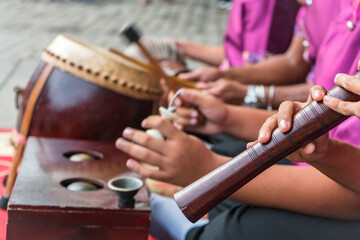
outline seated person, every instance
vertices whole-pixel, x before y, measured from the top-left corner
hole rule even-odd
[[[259,175],[230,197],[239,203],[231,208],[221,211],[216,215],[210,215],[210,222],[206,224],[202,223],[191,224],[182,214],[172,199],[155,195],[151,197],[153,214],[152,221],[152,230],[155,237],[170,239],[279,239],[285,238],[290,239],[358,239],[360,235],[360,205],[359,170],[360,148],[337,140],[329,139],[326,134],[315,141],[311,144],[289,156],[290,160],[305,162],[314,167],[308,167],[285,165],[274,165]],[[128,129],[124,130],[124,137],[130,141],[119,139],[116,146],[133,157],[126,162],[129,168],[145,177],[149,177],[185,186],[212,170],[227,162],[230,158],[217,155],[206,148],[199,139],[178,130],[168,121],[160,117],[152,116],[143,121],[143,127],[159,129],[167,139],[165,141],[152,138],[141,131]],[[278,115],[269,119],[260,132],[259,141],[266,142],[279,121],[279,126],[285,133],[291,126],[291,115],[303,105],[287,102],[280,107]],[[359,114],[360,102],[352,103],[346,103],[330,97],[324,97],[325,105],[348,115]],[[338,75],[336,83],[359,95],[360,86],[359,79],[345,75]],[[321,100],[324,95],[324,90],[317,87],[312,90],[312,97],[317,100]],[[140,164],[139,161],[158,166],[158,170],[148,169]],[[213,125],[207,125],[216,131],[217,126]],[[214,101],[220,101],[208,95]]]
[[[333,80],[337,72],[352,74],[356,68],[357,60],[360,59],[360,49],[357,40],[360,33],[360,28],[350,29],[346,28],[348,19],[353,16],[353,7],[352,2],[348,0],[334,1],[316,0],[311,6],[304,6],[305,10],[305,20],[307,23],[307,34],[312,41],[310,42],[305,55],[309,61],[316,62],[313,66],[313,70],[308,83],[286,86],[276,87],[274,98],[273,100],[278,104],[287,99],[301,99],[306,100],[306,95],[313,83],[324,86],[327,90],[334,86]],[[234,109],[232,113],[236,112],[238,117],[234,121],[238,123],[236,132],[232,129],[222,129],[218,130],[205,128],[206,125],[202,126],[197,124],[197,114],[195,110],[188,110],[179,108],[177,114],[183,116],[177,122],[177,126],[181,129],[209,134],[213,134],[223,132],[230,134],[247,141],[251,141],[255,139],[261,124],[273,113],[261,110],[250,109],[238,106],[226,106],[223,110],[219,109],[213,110],[218,106],[214,103],[212,103],[209,97],[203,94],[194,93],[193,91],[184,91],[190,93],[189,101],[194,101],[194,105],[201,105],[202,111],[215,113],[219,113],[223,112],[228,108]],[[360,147],[360,138],[354,136],[353,129],[360,129],[355,118],[349,118],[344,125],[330,132],[330,137],[347,142]],[[280,57],[273,57],[273,58],[252,66],[258,75],[266,75],[266,70],[270,62],[280,61]],[[337,11],[341,11],[337,15],[331,16],[327,15],[326,10],[332,4],[338,4]],[[323,16],[325,13],[325,17],[321,17],[319,25],[311,25],[319,16]],[[209,122],[213,123],[219,121],[210,117]],[[325,30],[319,26],[328,26]],[[290,78],[296,74],[289,74]],[[175,104],[180,104],[176,100]],[[246,69],[245,67],[237,70]]]
[[[297,32],[303,32],[306,42],[300,37],[294,37],[292,44],[287,53],[282,55],[278,55],[256,64],[247,65],[237,69],[229,69],[222,72],[234,74],[234,77],[251,77],[251,81],[263,81],[264,84],[276,82],[280,84],[302,81],[312,65],[312,74],[309,74],[307,83],[273,87],[263,87],[262,92],[261,103],[269,109],[276,107],[285,100],[300,100],[305,101],[310,88],[315,84],[322,85],[329,89],[334,86],[333,80],[337,72],[353,74],[357,61],[360,57],[360,46],[357,40],[360,33],[360,28],[350,29],[345,27],[349,18],[353,20],[354,12],[352,1],[347,0],[316,0],[311,5],[305,4],[300,11],[299,23],[298,27],[302,29]],[[197,111],[179,108],[177,114],[181,116],[176,123],[177,128],[193,132],[198,132],[205,135],[223,133],[228,134],[245,141],[253,141],[257,136],[258,130],[263,122],[274,113],[271,112],[240,107],[219,105],[211,100],[207,94],[199,94],[192,91],[186,91],[191,97],[182,96],[199,108],[203,114],[208,116],[207,124],[198,126]],[[239,140],[235,140],[223,135],[204,138],[214,144],[213,151],[226,156],[234,156],[245,149],[245,143]],[[356,137],[351,129],[360,129],[358,123],[352,119],[348,119],[346,124],[331,131],[331,137],[348,142],[360,147],[360,138]],[[228,124],[226,128],[215,129],[214,126],[218,126],[219,116],[213,114],[228,112],[227,109],[233,109],[229,111],[235,116],[234,121],[237,130],[231,129]],[[232,97],[238,96],[239,103],[249,89],[246,85],[231,80],[231,88],[225,88],[236,94],[225,95]],[[175,101],[176,106],[180,106],[179,102]],[[242,88],[236,88],[236,84]]]
[[[344,186],[359,194],[360,194],[360,156],[360,149],[344,142],[330,138],[327,133],[289,156],[293,160],[299,162],[305,162],[311,165]],[[259,134],[258,141],[264,143],[268,141],[272,131],[278,126],[281,132],[287,132],[290,128],[292,124],[292,118],[294,114],[313,100],[319,101],[323,101],[326,106],[335,111],[347,116],[355,115],[360,119],[360,101],[356,102],[351,102],[343,101],[325,94],[326,90],[321,86],[315,86],[311,89],[308,101],[304,103],[294,102],[287,101],[281,104],[278,113],[267,119],[261,128]],[[335,79],[336,84],[360,96],[360,79],[344,74],[338,74]],[[249,148],[256,142],[248,144]],[[358,68],[360,70],[360,61]],[[278,123],[283,122],[283,124]]]
[[[217,68],[197,70],[192,72],[179,75],[179,77],[188,80],[200,81],[198,87],[222,99],[229,99],[225,102],[232,103],[242,103],[243,99],[248,95],[255,95],[257,104],[263,107],[265,106],[276,107],[284,100],[292,100],[305,101],[308,92],[312,84],[322,84],[317,82],[321,78],[328,80],[334,78],[337,68],[333,68],[327,74],[323,68],[323,59],[326,64],[327,59],[343,58],[338,62],[344,66],[338,65],[340,72],[348,72],[345,66],[349,67],[349,64],[344,59],[345,54],[338,50],[339,42],[344,42],[344,49],[346,52],[353,43],[348,45],[342,37],[351,35],[355,36],[357,29],[353,30],[341,27],[346,26],[348,19],[352,17],[354,11],[351,1],[347,0],[335,1],[328,1],[318,0],[311,3],[307,2],[301,9],[298,14],[297,29],[296,33],[289,48],[286,53],[274,56],[264,61],[254,64],[248,64],[243,67],[233,67],[226,69],[217,69]],[[273,87],[259,87],[259,93],[255,94],[247,84],[280,85],[289,85],[282,87],[276,87],[275,92]],[[306,77],[308,83],[302,83]],[[353,51],[352,54],[357,53],[359,51]],[[332,39],[333,34],[337,37]],[[350,59],[349,55],[345,58]],[[324,77],[319,74],[325,74]],[[297,84],[292,86],[289,84]]]
[[[272,234],[278,239],[284,224],[297,227],[293,232],[284,234],[293,239],[304,239],[309,238],[311,232],[317,232],[316,239],[337,239],[345,232],[350,235],[343,238],[355,239],[360,234],[352,231],[359,226],[357,221],[341,221],[329,219],[345,213],[349,199],[347,194],[332,195],[334,190],[339,191],[337,185],[328,184],[313,185],[319,175],[322,183],[322,175],[308,167],[286,166],[276,165],[267,170],[253,181],[237,192],[233,197],[237,200],[250,205],[244,205],[225,210],[217,216],[211,219],[210,223],[202,227],[195,228],[187,234],[189,239],[205,239],[220,238],[231,239],[231,234],[252,238],[251,234],[264,234],[270,238]],[[129,160],[128,166],[146,176],[150,176],[182,185],[190,183],[189,179],[196,179],[228,159],[208,151],[197,138],[190,136],[178,131],[161,118],[151,117],[144,122],[144,127],[159,128],[167,138],[165,143],[153,141],[137,131],[126,129],[124,136],[144,146],[138,149],[123,140],[118,140],[119,148],[125,149],[133,154],[134,158],[148,161],[156,166],[159,162],[160,169],[156,172],[143,169],[135,160]],[[179,126],[184,126],[189,129],[212,133],[226,131],[249,140],[255,139],[259,128],[262,123],[270,114],[264,117],[263,111],[250,109],[236,113],[236,106],[219,105],[219,101],[209,96],[191,90],[187,90],[182,93],[183,99],[195,104],[207,118],[207,123],[203,126],[196,126],[196,120],[191,120],[197,114],[192,110],[183,114],[188,114],[189,119],[181,119]],[[356,50],[356,40],[357,29],[347,29],[342,27],[348,18],[347,14],[340,14],[335,24],[331,25],[325,44],[318,49],[321,54],[314,71],[318,83],[324,83],[327,89],[331,87],[330,78],[334,71],[352,73],[353,59],[360,53]],[[358,119],[352,117],[331,132],[330,136],[339,140],[343,140],[360,147],[358,135],[359,127]],[[331,40],[338,43],[346,39],[349,48],[344,48],[342,44],[338,47],[326,48]],[[256,226],[266,226],[268,217],[272,222],[271,229],[266,229],[259,233]],[[246,218],[240,222],[244,224],[249,223],[244,229],[249,229],[249,232],[240,231],[237,220],[242,217]],[[297,199],[304,199],[307,206],[296,205]],[[322,228],[315,231],[312,227],[321,220]],[[268,216],[264,212],[264,207],[279,208],[285,211],[265,209]],[[310,193],[319,198],[311,199],[305,195]],[[355,204],[352,210],[356,211],[359,201],[354,199]],[[290,196],[281,196],[281,192],[291,192]],[[344,196],[341,201],[334,204],[337,200],[336,196]],[[332,211],[325,210],[324,206],[331,206]],[[279,199],[274,198],[274,193],[278,193]],[[346,12],[351,12],[352,8],[347,7]],[[247,221],[246,216],[251,216],[251,221]],[[306,175],[306,181],[299,178]],[[292,212],[299,212],[307,215],[296,214]],[[218,229],[217,233],[209,230]],[[350,225],[349,231],[344,229]],[[319,220],[318,216],[326,217]],[[261,222],[254,222],[257,218]],[[320,0],[314,3],[321,4]],[[193,167],[195,161],[197,168]],[[259,236],[261,240],[264,235]],[[290,182],[291,186],[285,183]]]
[[[296,14],[299,8],[299,4],[295,1],[273,0],[260,1],[238,0],[234,0],[233,5],[228,19],[223,46],[212,46],[199,44],[186,40],[174,40],[179,50],[185,56],[202,62],[211,65],[220,66],[220,68],[237,67],[242,66],[248,63],[254,63],[265,59],[274,54],[284,53],[290,45],[294,27]]]
[[[148,38],[143,40],[143,44],[148,48],[154,57],[158,59],[160,63],[167,71],[170,75],[187,70],[182,57],[187,57],[207,64],[214,65],[223,69],[242,66],[248,63],[253,63],[264,60],[273,55],[283,53],[287,50],[290,44],[293,32],[296,14],[299,8],[299,4],[294,0],[262,0],[258,1],[250,0],[235,0],[228,20],[223,46],[211,46],[198,44],[187,40],[161,39]],[[125,53],[133,57],[139,58],[146,61],[135,45],[126,49]],[[231,96],[224,96],[224,100],[234,104],[241,104],[242,98],[239,100],[235,95],[233,100]],[[298,55],[302,56],[302,41],[299,41],[299,48],[292,47],[289,54],[293,54],[294,51],[300,51]],[[241,86],[241,94],[246,93],[246,86]]]

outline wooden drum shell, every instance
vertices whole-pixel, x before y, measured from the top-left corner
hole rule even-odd
[[[115,141],[121,134],[124,128],[128,126],[136,128],[140,128],[141,121],[154,112],[157,100],[161,94],[157,76],[143,69],[129,69],[130,74],[124,73],[127,67],[108,57],[118,57],[109,52],[109,56],[104,56],[92,49],[85,48],[85,50],[79,47],[80,43],[68,39],[61,35],[59,41],[57,37],[51,45],[44,50],[42,60],[30,80],[23,94],[17,124],[18,131],[20,131],[24,113],[28,104],[29,97],[44,68],[49,65],[54,66],[37,100],[34,108],[29,131],[27,136],[50,137],[94,140],[105,141]],[[56,46],[61,45],[55,41],[62,43],[66,41],[75,46],[81,52],[90,53],[78,59],[66,59],[67,53],[75,49],[60,49],[56,55],[48,50],[57,51]],[[138,80],[133,76],[135,71],[139,72],[138,77],[140,82],[133,82]],[[94,62],[94,67],[88,62]],[[96,59],[98,53],[100,60]],[[101,70],[96,70],[100,66]]]

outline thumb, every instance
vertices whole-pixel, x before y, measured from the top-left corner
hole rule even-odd
[[[219,98],[220,97],[221,97],[222,90],[223,90],[221,86],[216,85],[211,87],[210,86],[207,90],[207,93],[214,96]]]
[[[214,98],[213,96],[206,94],[198,90],[192,89],[184,89],[181,93],[180,95],[184,101],[185,101],[201,108],[209,105],[209,98]]]
[[[196,88],[201,90],[208,89],[210,85],[210,83],[206,82],[197,82],[196,84]]]
[[[186,73],[182,73],[178,75],[179,78],[183,80],[198,80],[200,76],[201,75],[199,71],[195,70],[195,71],[188,72]]]
[[[308,155],[314,153],[316,151],[316,147],[314,143],[310,143],[301,148],[302,153],[305,153],[303,154]]]

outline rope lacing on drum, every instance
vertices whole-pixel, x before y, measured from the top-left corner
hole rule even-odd
[[[135,90],[139,92],[143,92],[149,94],[156,95],[160,95],[164,92],[160,89],[144,87],[143,86],[126,81],[123,79],[118,80],[120,79],[115,78],[111,80],[110,81],[110,76],[106,74],[102,76],[101,75],[99,71],[93,71],[93,70],[89,68],[85,68],[81,65],[77,65],[73,62],[66,61],[68,60],[64,58],[62,58],[58,55],[56,55],[52,52],[47,49],[43,50],[50,56],[62,61],[63,63],[68,65],[78,70],[88,74],[96,77],[101,78],[106,81],[113,83],[115,85],[119,85],[124,88],[129,88],[127,89]]]

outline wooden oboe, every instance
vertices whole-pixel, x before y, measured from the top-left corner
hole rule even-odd
[[[271,138],[266,144],[258,143],[243,152],[225,164],[206,175],[188,186],[174,195],[176,202],[183,213],[190,221],[195,222],[209,211],[259,174],[272,165],[301,147],[327,132],[348,118],[349,117],[338,113],[330,109],[322,102],[312,101],[294,116],[291,130],[286,133],[281,133],[278,128],[272,133]],[[328,91],[327,95],[335,97],[345,101],[359,101],[360,97],[340,87],[337,86]],[[360,72],[356,72],[355,76],[360,79]]]

